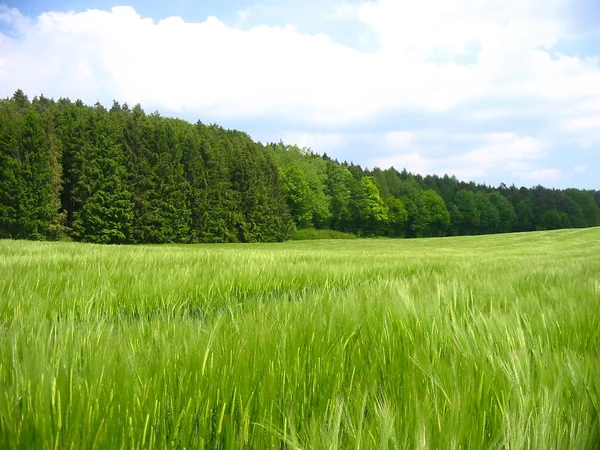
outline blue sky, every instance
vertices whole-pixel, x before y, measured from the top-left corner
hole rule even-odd
[[[113,99],[132,104],[139,103],[148,111],[241,129],[262,142],[282,140],[367,166],[406,168],[417,173],[455,174],[459,179],[530,186],[600,188],[600,40],[600,3],[596,0],[419,0],[334,0],[134,1],[31,0],[7,2],[0,10],[0,96],[9,96],[19,87],[29,95],[62,96],[110,105]]]

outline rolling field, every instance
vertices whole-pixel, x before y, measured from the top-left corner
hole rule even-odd
[[[600,449],[600,228],[520,234],[412,240],[305,241],[271,244],[116,247],[68,243],[0,241],[0,448],[110,449],[173,448],[325,449],[420,448]]]

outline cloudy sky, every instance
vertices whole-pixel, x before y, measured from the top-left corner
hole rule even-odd
[[[262,143],[281,140],[362,165],[403,168],[420,173],[454,174],[460,179],[531,186],[600,188],[600,1],[594,0],[172,0],[16,0],[0,6],[0,96],[8,97],[19,87],[31,97],[41,94],[112,105],[113,99],[166,115],[243,130]]]

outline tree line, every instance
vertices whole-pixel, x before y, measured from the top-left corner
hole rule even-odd
[[[424,177],[392,168],[368,170],[346,162],[340,163],[324,155],[316,155],[309,151],[280,143],[268,145],[280,170],[284,192],[296,226],[302,228],[311,226],[355,233],[363,236],[420,237],[484,234],[595,226],[600,224],[600,192],[575,189],[548,189],[541,186],[530,188],[501,185],[497,187],[458,181],[455,177],[430,175]]]
[[[66,99],[52,100],[40,95],[31,100],[20,89],[10,98],[0,100],[0,237],[43,240],[62,239],[99,243],[275,242],[289,239],[294,229],[310,228],[335,230],[365,236],[414,237],[478,234],[595,226],[600,224],[600,192],[574,189],[521,188],[460,182],[454,177],[422,176],[391,168],[370,170],[280,142],[265,145],[253,141],[246,133],[221,127],[146,114],[139,104],[132,108],[115,102],[109,110],[98,103],[92,107]]]

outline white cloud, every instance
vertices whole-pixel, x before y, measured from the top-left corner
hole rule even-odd
[[[386,133],[384,137],[384,141],[386,145],[395,149],[408,147],[415,140],[416,136],[415,132],[403,131],[395,131]]]
[[[600,115],[596,115],[592,116],[587,116],[570,119],[567,121],[565,125],[568,130],[576,130],[574,131],[583,130],[587,130],[591,129],[598,130],[600,129]]]
[[[481,100],[500,104],[480,113],[481,118],[498,116],[498,110],[510,117],[512,100],[567,102],[575,107],[600,101],[600,71],[597,61],[564,56],[552,57],[544,50],[566,36],[559,14],[564,0],[454,0],[450,2],[382,0],[355,5],[347,3],[337,13],[338,18],[361,21],[378,37],[380,48],[368,54],[337,43],[324,34],[303,34],[291,26],[277,27],[261,26],[246,30],[232,28],[213,16],[200,23],[187,23],[175,16],[156,22],[140,17],[131,7],[116,7],[109,11],[89,10],[83,13],[45,13],[32,22],[13,9],[0,8],[0,20],[16,28],[19,38],[0,37],[0,95],[9,95],[19,87],[31,95],[79,97],[88,102],[118,100],[202,117],[203,115],[237,117],[283,117],[299,122],[338,124],[364,121],[390,111],[446,111]],[[465,66],[452,61],[453,57],[471,53],[475,63]],[[444,62],[436,61],[436,54],[450,55]]]
[[[537,183],[544,183],[557,181],[561,179],[563,175],[562,171],[558,169],[539,169],[528,172],[524,172],[520,174],[520,179],[526,180]]]
[[[186,23],[174,16],[156,23],[142,18],[130,7],[116,7],[110,12],[91,10],[84,13],[44,13],[20,40],[10,40],[4,47],[0,57],[1,66],[11,68],[2,72],[3,95],[21,86],[28,92],[74,96],[93,101],[100,96],[154,105],[176,111],[211,112],[224,115],[243,116],[266,114],[282,114],[294,110],[293,116],[314,116],[336,121],[356,117],[363,105],[355,98],[346,95],[351,80],[337,80],[338,70],[349,71],[354,62],[355,51],[333,43],[324,35],[309,36],[298,33],[293,27],[259,27],[244,31],[228,27],[213,16],[202,23]],[[56,67],[55,73],[48,73],[47,67]]]
[[[333,152],[344,144],[344,140],[342,135],[337,133],[321,133],[299,132],[287,132],[283,134],[282,139],[284,143],[289,144],[296,145],[301,148],[309,148],[318,153],[329,153]]]
[[[545,181],[550,179],[551,169],[538,169],[535,165],[547,155],[546,142],[530,137],[521,137],[514,133],[493,133],[477,137],[482,142],[472,150],[450,156],[432,157],[424,157],[418,151],[413,151],[375,159],[373,165],[384,168],[393,166],[398,169],[407,168],[407,170],[425,175],[435,173],[439,175],[452,174],[463,180],[480,179],[492,173],[509,173],[514,177],[531,181],[536,180]],[[462,136],[448,136],[448,141],[472,141],[476,136]],[[419,148],[419,136],[414,146]],[[559,172],[552,172],[555,176],[559,176]]]
[[[571,141],[575,143],[580,149],[588,149],[599,143],[600,143],[600,114],[594,115],[580,116],[569,119],[563,122],[565,132],[572,134],[571,135],[572,137]]]
[[[356,17],[358,5],[354,3],[350,3],[343,1],[345,2],[340,3],[333,13],[333,17],[337,19],[345,20],[349,19],[353,19]]]
[[[509,49],[517,44],[527,49],[535,48],[543,45],[548,47],[556,43],[564,30],[559,18],[563,0],[456,0],[440,2],[439,0],[422,0],[417,2],[404,0],[380,0],[376,2],[367,2],[355,7],[354,12],[357,18],[377,31],[381,46],[412,53],[417,56],[437,50],[441,50],[453,54],[464,53],[468,44],[479,43],[486,49]],[[344,12],[348,15],[348,6]]]
[[[471,164],[481,166],[488,168],[492,168],[499,164],[504,164],[508,162],[517,162],[534,160],[542,158],[546,155],[544,142],[531,137],[520,137],[513,133],[496,133],[491,135],[487,138],[488,142],[484,146],[473,151],[465,154],[459,158],[466,164]]]
[[[600,112],[600,97],[594,99],[582,101],[578,106],[578,107],[581,111],[592,112]]]
[[[411,172],[423,174],[431,174],[436,162],[435,160],[425,158],[415,151],[408,153],[399,153],[392,156],[375,159],[373,166],[385,169],[391,167],[401,170],[405,168]]]
[[[31,96],[42,93],[48,96],[78,98],[88,102],[117,100],[196,118],[261,118],[272,121],[284,120],[289,131],[269,133],[265,141],[279,140],[335,155],[350,148],[369,165],[404,167],[419,173],[454,174],[463,179],[480,179],[499,173],[528,182],[553,182],[584,170],[556,170],[548,157],[558,142],[589,149],[600,142],[600,67],[598,58],[581,58],[558,54],[550,50],[557,43],[571,38],[563,20],[568,0],[379,0],[360,3],[342,2],[333,20],[363,24],[355,31],[377,42],[376,50],[365,52],[335,42],[329,35],[300,33],[294,26],[259,26],[244,30],[227,25],[214,16],[195,24],[174,16],[157,22],[140,16],[132,7],[116,7],[109,11],[91,10],[81,13],[48,12],[32,20],[9,8],[0,6],[0,25],[11,31],[0,35],[0,96],[8,96],[19,87]],[[397,112],[403,117],[431,117],[428,113],[439,112],[440,122],[421,130],[416,119],[406,124],[392,113]],[[243,24],[251,10],[253,24],[260,20],[256,9],[237,12],[237,20]],[[378,132],[360,125],[384,118]],[[463,128],[451,131],[443,117],[455,119]],[[590,151],[586,160],[572,160],[572,164],[585,163],[593,173]],[[509,133],[494,133],[493,125],[502,122],[502,130],[521,130]],[[530,118],[541,124],[536,132],[525,125]]]
[[[0,5],[0,22],[3,22],[13,27],[16,31],[23,32],[27,31],[31,26],[31,21],[26,17],[22,15],[18,9],[14,8],[9,8],[5,6]]]

